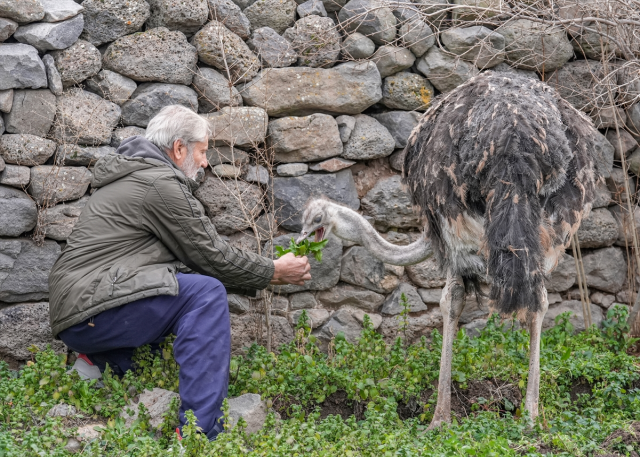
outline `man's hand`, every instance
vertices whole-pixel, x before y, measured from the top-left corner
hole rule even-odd
[[[274,260],[275,271],[270,284],[275,285],[283,285],[287,284],[304,285],[304,281],[311,279],[310,270],[310,265],[306,256],[302,257],[295,257],[293,253],[288,253],[278,259]]]

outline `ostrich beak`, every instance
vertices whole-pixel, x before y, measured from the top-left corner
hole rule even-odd
[[[323,241],[324,237],[325,231],[324,227],[318,227],[315,231],[315,236],[314,241],[317,242]]]
[[[301,232],[300,236],[296,239],[296,243],[298,244],[305,240],[307,238],[308,232],[304,231],[302,232]]]

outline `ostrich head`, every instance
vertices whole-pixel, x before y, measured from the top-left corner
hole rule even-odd
[[[327,199],[318,198],[308,202],[302,216],[302,222],[303,226],[300,236],[297,240],[298,243],[306,238],[311,234],[315,232],[315,237],[314,241],[318,242],[323,240],[328,237],[331,232],[334,228],[336,222],[331,208],[334,204]]]

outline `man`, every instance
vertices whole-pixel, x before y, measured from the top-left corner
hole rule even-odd
[[[166,106],[150,121],[144,137],[138,136],[124,140],[116,153],[102,158],[95,165],[92,187],[97,190],[87,203],[50,275],[50,317],[53,334],[81,355],[79,371],[104,370],[107,363],[118,374],[131,368],[133,349],[146,344],[157,344],[170,334],[175,334],[174,356],[180,367],[181,425],[185,423],[185,410],[193,410],[203,431],[213,440],[221,430],[221,404],[227,393],[230,352],[230,326],[226,291],[251,295],[271,284],[302,284],[310,278],[308,259],[287,254],[276,261],[234,248],[221,239],[192,192],[197,186],[195,178],[207,164],[206,154],[210,132],[206,120],[183,106]]]

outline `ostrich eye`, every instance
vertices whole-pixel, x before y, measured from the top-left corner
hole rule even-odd
[[[313,223],[315,224],[319,224],[321,222],[322,218],[322,217],[323,216],[319,215],[317,216],[313,219]]]

